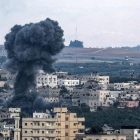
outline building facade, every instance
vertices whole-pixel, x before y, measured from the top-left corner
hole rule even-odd
[[[37,83],[37,87],[43,86],[47,86],[52,87],[52,88],[57,86],[57,75],[55,74],[48,74],[41,70],[40,70],[38,74],[36,79]]]
[[[67,113],[67,108],[61,108],[57,107],[59,108],[54,108],[54,110],[53,112],[39,113],[35,113],[33,114],[33,118],[23,118],[22,121],[22,140],[61,140],[75,140],[76,138],[76,134],[82,135],[84,134],[85,126],[81,124],[86,120],[83,118],[77,118],[77,114],[75,113]]]

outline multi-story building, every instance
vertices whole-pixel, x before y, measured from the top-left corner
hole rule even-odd
[[[139,140],[138,136],[139,132],[139,129],[135,126],[122,126],[120,130],[120,134],[123,135],[127,136],[126,137],[126,140]]]
[[[47,87],[43,86],[45,87],[39,87],[38,90],[39,94],[40,92],[40,96],[41,96],[46,100],[44,101],[55,102],[59,101],[60,90],[62,89],[58,88],[51,88]]]
[[[90,111],[94,111],[96,110],[98,106],[108,106],[112,105],[112,101],[109,101],[108,96],[109,98],[109,93],[110,91],[105,90],[101,90],[85,89],[74,89],[73,92],[72,101],[72,105],[75,106],[80,106],[80,104],[85,103],[90,107]]]
[[[41,70],[40,70],[38,74],[36,79],[37,81],[37,87],[43,86],[47,86],[52,87],[52,88],[57,86],[57,75],[55,74],[48,74]]]
[[[130,87],[130,83],[114,83],[114,90],[129,89]]]
[[[22,121],[22,140],[29,140],[33,139],[34,140],[75,140],[76,138],[76,134],[83,135],[84,135],[85,126],[81,124],[86,120],[83,118],[77,118],[77,114],[75,113],[69,113],[67,112],[67,108],[61,108],[57,107],[59,108],[54,108],[54,111],[52,112],[40,113],[36,113],[36,111],[33,115],[33,118],[23,118]]]
[[[58,79],[57,81],[57,85],[61,87],[64,86],[69,87],[73,87],[79,85],[79,79],[74,79],[76,80],[70,79]]]

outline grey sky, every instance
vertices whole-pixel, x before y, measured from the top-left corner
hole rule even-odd
[[[54,20],[57,20],[64,31],[65,36],[64,37],[66,41],[65,44],[68,45],[70,41],[75,39],[76,26],[78,31],[78,35],[77,39],[83,41],[85,47],[94,47],[98,46],[101,47],[114,46],[112,47],[121,46],[135,46],[140,44],[140,0],[0,0],[0,44],[4,44],[4,38],[5,34],[9,32],[11,27],[16,24],[23,24],[31,22],[37,22],[45,19],[48,17]]]

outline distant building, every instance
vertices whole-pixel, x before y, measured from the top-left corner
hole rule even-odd
[[[57,75],[55,74],[48,74],[46,73],[42,70],[40,70],[38,74],[36,79],[37,81],[37,87],[43,86],[47,86],[48,85],[49,87],[53,87],[52,88],[57,86]]]
[[[114,90],[116,90],[129,89],[130,87],[130,83],[114,83]]]
[[[79,85],[79,80],[78,79],[74,80],[68,79],[69,80],[65,79],[58,79],[57,81],[57,85],[61,87],[63,86],[70,87]]]
[[[128,108],[138,107],[139,105],[139,101],[119,101],[120,104],[119,107],[130,107]]]

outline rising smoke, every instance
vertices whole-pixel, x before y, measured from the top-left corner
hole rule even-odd
[[[55,62],[54,56],[58,54],[64,47],[63,31],[56,21],[50,20],[52,19],[47,18],[46,20],[35,23],[26,24],[23,26],[19,25],[15,25],[15,26],[11,28],[11,32],[6,35],[5,38],[6,39],[5,44],[5,48],[7,51],[7,55],[8,59],[3,65],[3,69],[4,69],[12,74],[16,74],[16,76],[14,84],[14,97],[10,100],[7,103],[8,106],[15,107],[20,107],[25,108],[23,107],[36,108],[47,107],[48,103],[47,106],[44,101],[40,103],[41,99],[36,91],[36,76],[39,69],[43,70],[47,73],[51,73],[55,71],[53,67],[53,63]]]

